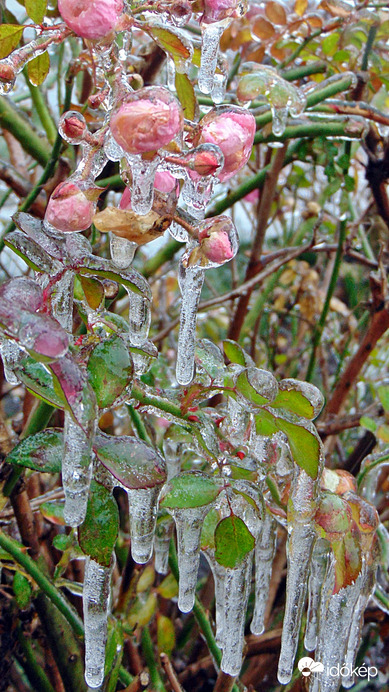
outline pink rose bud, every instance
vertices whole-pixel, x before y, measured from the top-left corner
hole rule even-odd
[[[66,24],[79,36],[86,39],[95,40],[103,38],[109,34],[114,28],[123,10],[124,5],[123,0],[58,0],[58,8],[61,15]]]
[[[247,0],[203,0],[204,13],[202,19],[203,22],[208,23],[218,22],[228,18],[232,19],[242,17],[247,10]]]
[[[238,107],[221,106],[214,109],[204,116],[200,123],[197,144],[210,143],[217,145],[221,150],[224,156],[224,164],[222,169],[218,174],[219,181],[224,182],[230,178],[246,164],[250,156],[253,144],[256,128],[255,117],[245,109]]]
[[[165,87],[146,87],[135,92],[128,97],[126,102],[111,117],[110,126],[111,132],[116,142],[129,154],[141,154],[155,151],[170,143],[183,127],[183,112],[179,103]]]
[[[210,268],[219,266],[231,260],[236,254],[238,250],[238,238],[236,229],[231,219],[226,216],[222,215],[203,221],[198,228],[198,235],[199,245],[192,250],[184,262],[185,266],[189,266],[198,265],[204,268]]]
[[[212,151],[208,151],[204,149],[201,151],[196,152],[193,163],[192,168],[197,174],[201,176],[205,176],[214,175],[221,165],[221,157],[218,157],[216,153]]]
[[[94,198],[96,198],[95,190],[87,190],[83,191],[79,185],[71,181],[65,181],[56,187],[50,198],[46,211],[45,217],[45,221],[56,229],[65,232],[74,232],[86,230],[91,225],[96,206]]]
[[[11,63],[4,61],[0,64],[0,82],[12,82],[16,77],[16,73],[15,69]]]
[[[70,143],[75,144],[79,144],[83,139],[87,131],[87,125],[84,116],[76,111],[70,111],[61,116],[58,127],[61,137]]]
[[[157,171],[155,175],[154,186],[155,189],[163,193],[168,194],[176,189],[178,195],[179,189],[179,184],[177,180],[167,171]],[[121,199],[119,205],[119,209],[131,209],[131,191],[130,187],[126,187],[124,191]]]

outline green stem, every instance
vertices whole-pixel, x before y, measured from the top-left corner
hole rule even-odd
[[[52,602],[64,616],[71,626],[76,635],[80,637],[84,635],[83,625],[78,615],[70,604],[62,594],[46,576],[41,571],[37,564],[25,551],[25,547],[15,540],[6,535],[1,529],[0,532],[0,546],[13,557],[16,562],[20,564]]]
[[[292,68],[288,70],[281,70],[281,75],[285,80],[290,81],[295,81],[314,74],[325,73],[328,67],[326,63],[321,61],[297,67]]]
[[[281,69],[292,63],[300,54],[309,43],[311,41],[322,33],[323,29],[321,28],[315,31],[306,38],[304,40],[286,60],[279,65]]]
[[[140,439],[146,442],[150,443],[149,434],[148,436],[147,430],[141,417],[137,410],[133,406],[129,404],[127,407],[132,423]]]
[[[365,72],[368,68],[368,63],[369,55],[372,49],[373,45],[379,25],[374,24],[370,26],[368,35],[362,60],[361,65],[361,70]]]
[[[320,342],[330,305],[330,302],[336,286],[343,253],[343,249],[346,233],[347,220],[344,218],[340,221],[338,245],[331,277],[326,296],[322,312],[320,316],[318,324],[313,336],[313,345],[307,372],[305,379],[309,382],[311,380],[315,365],[316,355],[317,348]]]
[[[49,111],[41,90],[32,84],[28,76],[27,67],[23,71],[23,72],[27,85],[29,89],[32,101],[49,141],[52,146],[56,139],[57,133],[57,129]]]
[[[141,639],[142,650],[149,670],[152,688],[156,692],[166,692],[166,689],[162,681],[155,659],[152,639],[151,638],[149,629],[147,625],[145,625],[142,630]]]
[[[282,142],[289,139],[296,138],[313,138],[322,136],[325,137],[341,137],[346,136],[351,138],[360,139],[364,127],[363,123],[353,121],[352,125],[347,121],[334,122],[316,121],[287,126],[282,135],[278,136],[271,134],[265,136],[261,131],[257,132],[254,139],[254,144],[268,143],[273,141]]]
[[[182,420],[183,421],[187,422],[186,416],[182,413],[180,407],[177,405],[168,401],[167,399],[163,399],[157,396],[150,396],[144,393],[140,388],[135,385],[132,389],[132,396],[143,406],[151,406],[170,414]]]
[[[46,166],[50,158],[50,150],[47,142],[34,131],[25,118],[21,116],[11,101],[4,96],[0,96],[0,125],[14,136],[20,143],[25,151],[43,166]]]
[[[44,692],[55,692],[42,667],[37,661],[36,654],[29,638],[25,636],[20,625],[17,627],[17,638],[25,659],[23,667],[33,688],[41,690]]]

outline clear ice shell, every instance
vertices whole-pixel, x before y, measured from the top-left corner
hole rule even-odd
[[[264,616],[269,593],[269,589],[272,570],[272,565],[276,547],[276,539],[277,525],[275,520],[269,512],[265,511],[262,524],[262,529],[256,542],[255,551],[255,606],[252,620],[250,628],[252,633],[258,635],[262,634],[265,628]]]
[[[110,603],[110,588],[113,560],[110,567],[105,567],[88,557],[85,566],[85,573],[83,589],[83,608],[85,631],[85,679],[90,688],[99,688],[104,680],[105,652],[107,637],[107,626]]]
[[[329,550],[328,542],[318,539],[314,547],[310,567],[310,573],[308,585],[308,604],[306,628],[304,642],[305,648],[309,651],[314,651],[316,647],[319,622],[319,613],[321,593],[322,586],[326,575]]]
[[[3,363],[4,375],[8,383],[12,385],[16,385],[20,383],[20,381],[14,372],[14,368],[20,361],[24,354],[16,342],[0,335],[0,353]]]
[[[67,332],[72,333],[73,325],[73,305],[74,283],[74,273],[70,270],[64,272],[60,279],[55,284],[51,292],[51,309],[53,316]]]
[[[118,236],[111,232],[110,233],[110,248],[111,258],[113,262],[118,268],[125,269],[129,267],[134,257],[135,251],[138,247],[136,243]]]
[[[168,562],[169,556],[169,546],[173,531],[174,522],[170,519],[159,522],[157,524],[154,542],[155,569],[158,574],[165,575],[169,572],[169,566]]]
[[[197,314],[197,310],[200,299],[204,278],[204,270],[198,267],[185,267],[180,262],[179,273],[179,282],[182,298],[177,352],[176,373],[177,382],[182,385],[187,385],[192,381],[194,373],[195,337]]]
[[[195,600],[195,595],[200,555],[200,544],[201,532],[204,519],[209,510],[209,504],[201,507],[176,509],[170,511],[175,520],[177,535],[177,546],[179,573],[179,587],[178,606],[181,612],[187,613],[192,610]]]
[[[153,550],[153,544],[155,532],[160,486],[155,486],[150,488],[125,489],[127,493],[129,502],[130,531],[131,541],[131,554],[135,562],[139,564],[144,564],[151,558]]]
[[[201,59],[198,77],[198,86],[201,92],[205,94],[211,94],[214,84],[214,76],[216,72],[220,38],[226,26],[225,22],[216,22],[210,24],[202,25],[202,40]]]
[[[144,295],[129,291],[130,306],[129,309],[129,336],[131,345],[141,347],[147,340],[150,326],[151,318],[150,301]]]
[[[146,215],[152,208],[154,197],[154,181],[156,171],[160,162],[160,157],[156,156],[150,160],[144,160],[141,155],[132,155],[126,154],[126,158],[131,170],[132,175],[131,198],[131,204],[133,212],[140,215]]]
[[[64,519],[67,524],[73,527],[79,526],[85,520],[92,472],[92,449],[93,435],[88,436],[78,423],[76,423],[69,412],[65,410],[64,435],[64,444],[62,464],[62,481],[65,497]]]

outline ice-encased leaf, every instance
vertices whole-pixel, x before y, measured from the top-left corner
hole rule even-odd
[[[27,71],[30,82],[35,86],[39,86],[43,83],[47,76],[49,72],[50,68],[50,59],[49,55],[47,51],[43,53],[38,55],[34,58],[28,62]]]
[[[0,27],[0,59],[6,58],[17,46],[23,34],[24,26],[22,26],[11,24],[2,24]]]
[[[157,23],[153,23],[148,27],[147,31],[161,48],[173,59],[180,72],[182,71],[185,64],[191,57],[193,50],[191,45],[187,39],[178,31],[171,28],[166,28],[162,25],[158,25]]]
[[[272,401],[276,398],[278,391],[278,386],[276,380],[270,372],[253,367],[249,367],[238,375],[236,382],[236,389],[243,399],[257,406],[261,406]]]
[[[148,300],[151,300],[151,290],[148,283],[139,273],[134,270],[130,269],[125,270],[117,268],[111,260],[106,259],[89,255],[86,259],[85,264],[77,268],[78,273],[85,276],[95,276],[110,279],[124,286],[134,292],[139,294],[143,294]]]
[[[75,286],[75,293],[74,297],[78,300],[85,300],[93,310],[97,310],[103,306],[104,298],[105,298],[104,287],[101,282],[93,278],[80,275],[76,277]]]
[[[218,524],[215,530],[215,557],[218,563],[227,568],[234,568],[239,565],[250,552],[254,549],[255,543],[254,537],[247,527],[243,520],[234,515],[232,515],[221,520]]]
[[[151,488],[164,483],[166,479],[165,461],[161,455],[153,448],[144,442],[133,437],[125,436],[114,437],[99,433],[96,437],[96,445],[95,452],[101,462],[125,488],[134,489]]]
[[[38,272],[44,271],[50,274],[55,274],[58,269],[58,263],[49,256],[44,249],[39,246],[33,239],[29,238],[20,231],[13,231],[6,236],[4,240],[6,246],[12,249],[18,256],[22,258],[31,269]]]
[[[46,430],[27,437],[17,444],[6,459],[7,463],[28,468],[47,473],[59,473],[61,470],[61,465],[63,446],[63,431],[55,428],[47,428]]]
[[[272,408],[283,408],[291,412],[308,419],[313,419],[318,416],[324,404],[324,398],[319,389],[312,384],[293,379],[283,379],[279,384],[279,392],[276,398],[272,403]]]
[[[261,408],[259,412],[255,414],[255,426],[256,434],[262,436],[270,436],[278,432],[277,422],[277,418],[265,408]]]
[[[52,375],[42,363],[38,363],[29,356],[25,356],[15,368],[15,372],[19,380],[23,382],[27,389],[40,399],[52,405],[57,408],[62,409],[67,406],[61,391],[55,390]]]
[[[114,335],[104,341],[102,341],[95,347],[90,356],[87,367],[89,375],[89,380],[96,395],[97,404],[101,408],[107,408],[113,405],[116,400],[122,393],[131,381],[133,370],[133,363],[129,352],[122,338],[116,335]]]
[[[197,342],[195,346],[195,363],[208,373],[213,380],[217,380],[220,378],[225,367],[223,357],[221,351],[214,343],[207,339],[204,339]]]
[[[247,367],[247,356],[241,346],[234,341],[230,340],[224,340],[223,345],[224,351],[227,357],[231,362],[231,363],[235,363],[244,367]]]
[[[86,374],[68,352],[64,357],[57,361],[49,364],[49,368],[54,377],[53,380],[54,389],[61,398],[66,409],[71,412],[74,418],[81,426],[85,428],[85,433],[96,419],[96,398],[93,390],[88,381]]]
[[[25,313],[21,314],[20,323],[20,327],[17,334],[18,339],[21,345],[37,360],[41,360],[44,362],[50,362],[64,356],[69,347],[69,338],[66,332],[56,320],[47,314]]]
[[[175,87],[177,94],[177,96],[180,102],[184,112],[185,118],[189,120],[194,120],[198,106],[193,84],[187,75],[176,71],[175,78]]]
[[[102,565],[108,567],[110,563],[111,557],[118,533],[119,521],[119,513],[116,501],[112,496],[111,492],[102,485],[92,479],[91,484],[86,516],[83,523],[78,529],[78,538],[80,546],[84,553]]]
[[[27,213],[23,212],[16,212],[12,218],[16,226],[22,231],[52,258],[60,261],[63,260],[66,254],[65,245],[65,238],[55,237],[43,228],[43,222]]]
[[[220,485],[217,480],[206,475],[200,472],[191,471],[182,473],[182,474],[173,478],[166,484],[161,497],[160,506],[168,509],[193,508],[203,506],[209,504],[215,500],[220,492]]]
[[[321,451],[319,439],[310,431],[303,426],[292,423],[281,418],[276,418],[278,429],[287,435],[293,459],[298,466],[306,471],[309,476],[314,479],[317,477],[319,469]]]

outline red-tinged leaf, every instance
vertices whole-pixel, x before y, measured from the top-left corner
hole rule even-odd
[[[175,86],[178,98],[184,111],[185,118],[191,120],[195,119],[197,108],[197,101],[192,83],[188,76],[184,73],[176,72],[175,79]]]
[[[47,0],[25,0],[24,4],[25,4],[26,11],[29,17],[37,24],[41,24],[45,16],[47,7]]]
[[[96,438],[96,445],[95,452],[101,462],[121,484],[130,489],[145,488],[151,488],[164,483],[166,479],[165,461],[161,455],[152,447],[144,442],[133,437],[125,436],[110,436],[99,433]]]
[[[84,553],[100,564],[105,566],[109,566],[112,554],[118,533],[119,521],[119,514],[117,504],[110,491],[100,484],[92,480],[86,516],[83,524],[79,527],[78,532],[79,544]]]
[[[96,395],[97,404],[101,409],[111,407],[128,385],[131,380],[133,372],[133,363],[129,352],[122,338],[116,335],[114,335],[109,338],[101,342],[95,347],[90,356],[88,363],[88,370],[90,382]]]
[[[2,24],[0,27],[0,59],[7,57],[17,46],[23,34],[24,26],[15,25],[7,24]]]
[[[30,61],[28,63],[27,69],[30,82],[35,86],[40,86],[45,80],[49,72],[50,68],[50,60],[49,55],[47,51],[42,54],[37,56]]]
[[[291,423],[281,418],[276,419],[278,428],[287,435],[293,459],[297,465],[304,470],[311,478],[315,479],[318,474],[320,455],[320,442],[314,434],[302,426]]]
[[[177,65],[185,63],[191,56],[192,51],[190,45],[185,38],[179,35],[170,28],[168,29],[161,26],[152,25],[148,27],[148,33],[165,52],[167,52]]]
[[[7,463],[28,468],[45,473],[59,473],[61,468],[63,449],[63,434],[62,430],[54,428],[49,428],[44,431],[29,436],[24,439],[17,445],[13,449],[6,459]]]
[[[283,25],[287,23],[287,18],[285,10],[283,6],[277,2],[270,0],[270,2],[267,2],[265,6],[265,13],[268,19],[274,24],[279,25]]]
[[[65,526],[66,522],[64,518],[64,502],[56,501],[50,501],[41,504],[39,508],[41,513],[44,517],[47,520],[52,524]]]
[[[234,568],[239,565],[250,552],[254,549],[255,543],[255,539],[245,524],[243,520],[233,514],[220,521],[215,530],[215,558],[221,565],[227,568]]]

